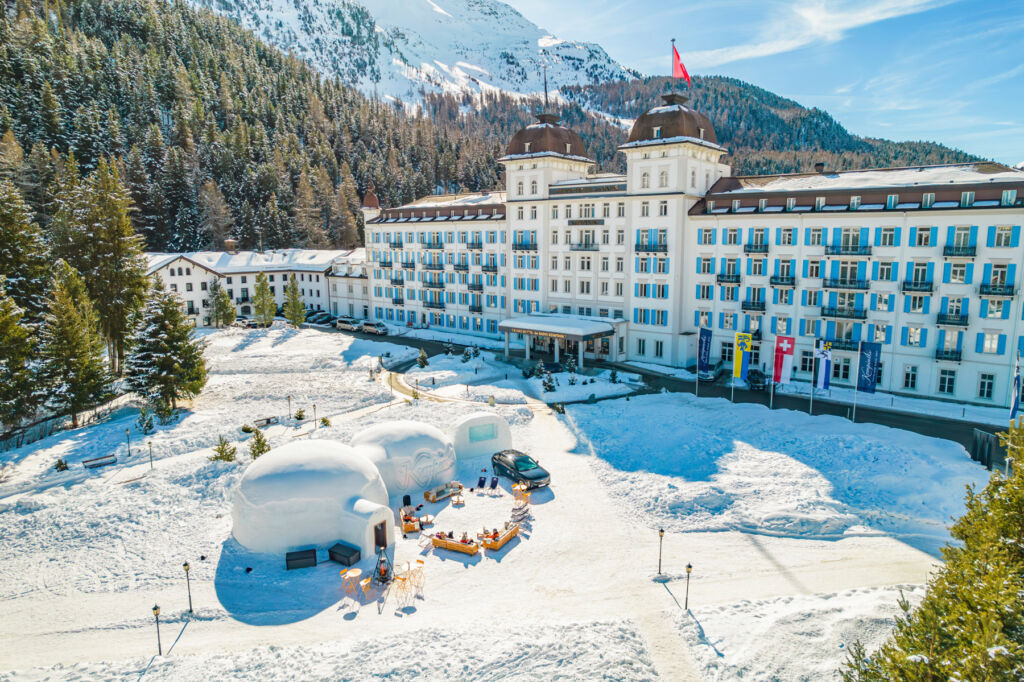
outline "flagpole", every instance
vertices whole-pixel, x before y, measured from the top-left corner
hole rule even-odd
[[[864,341],[858,341],[858,354],[857,371],[855,375],[854,392],[854,398],[852,416],[852,421],[856,422],[856,415],[857,399],[859,391],[859,373],[861,361],[861,346]]]
[[[812,353],[812,376],[810,384],[810,392],[809,415],[813,415],[813,400],[816,382],[817,380],[817,366],[818,362],[817,353],[817,341],[816,341],[814,350]]]

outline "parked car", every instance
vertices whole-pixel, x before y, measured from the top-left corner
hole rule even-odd
[[[387,335],[388,331],[387,326],[381,322],[376,322],[364,321],[361,326],[361,331],[371,334],[382,335]]]
[[[359,331],[362,325],[361,321],[350,317],[339,317],[335,324],[336,328],[340,330]]]
[[[550,475],[548,471],[542,468],[536,460],[528,455],[516,450],[510,449],[501,451],[492,455],[492,469],[495,476],[502,476],[518,483],[523,483],[529,488],[536,488],[550,485]]]
[[[755,368],[749,368],[747,374],[747,382],[749,390],[761,391],[765,390],[767,386],[768,378],[762,370]]]
[[[329,313],[321,311],[307,318],[307,323],[314,324],[325,324],[330,317]]]
[[[310,318],[322,311],[319,311],[310,309],[306,311],[305,316],[305,320],[309,322]]]
[[[698,371],[698,380],[703,383],[710,383],[714,382],[727,371],[727,368],[725,362],[720,360],[718,363],[712,366],[708,370]]]

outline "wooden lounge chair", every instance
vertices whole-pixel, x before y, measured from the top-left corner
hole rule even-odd
[[[475,541],[467,543],[452,539],[437,537],[431,537],[431,542],[435,548],[440,548],[463,553],[469,555],[474,555],[478,553],[480,549],[480,545]]]
[[[512,524],[509,528],[504,531],[495,539],[483,539],[483,547],[491,551],[495,551],[500,549],[515,536],[518,535],[519,529],[518,524]]]
[[[452,481],[448,483],[431,490],[425,491],[424,496],[425,500],[432,503],[437,502],[453,495],[458,492],[462,491],[463,487],[458,481]]]

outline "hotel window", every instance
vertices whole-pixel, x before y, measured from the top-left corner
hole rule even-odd
[[[998,247],[1007,247],[1011,246],[1012,230],[1010,226],[997,226],[995,230],[995,236],[994,245]]]
[[[793,211],[795,207],[795,198],[787,198],[786,201],[786,211]]]
[[[988,301],[988,307],[986,317],[990,319],[1001,319],[1004,315],[1004,309],[1007,305],[1007,301],[997,299]]]
[[[191,282],[187,282],[185,286],[186,288],[186,292],[190,292],[193,291],[193,285]]]
[[[710,327],[711,323],[710,322],[711,315],[710,311],[699,311],[698,318],[698,323],[700,327]]]
[[[601,235],[601,245],[605,245],[609,244],[609,230],[602,230]]]
[[[956,374],[955,370],[949,369],[941,369],[939,375],[938,392],[946,394],[953,394],[955,391],[955,384]]]
[[[564,258],[564,265],[563,269],[567,270],[567,271],[572,269],[571,258],[572,257],[566,256]]]
[[[624,244],[625,236],[625,230],[617,230],[616,237],[616,244],[620,245]]]
[[[710,214],[714,212],[715,208],[715,201],[713,200],[708,200],[706,203],[706,213]]]
[[[558,217],[558,206],[556,205],[552,205],[551,209],[551,218],[553,219],[557,219]]]
[[[641,202],[641,217],[649,217],[649,202]]]
[[[537,182],[538,181],[535,180],[531,181],[530,192],[532,194],[537,194],[538,186]]]
[[[553,277],[550,281],[550,291],[555,294],[558,290],[558,280],[554,278]]]
[[[530,209],[530,219],[534,221],[537,217],[537,207],[535,206],[531,206]]]
[[[760,212],[764,212],[767,206],[767,200],[765,199],[759,199],[758,202],[758,211]]]
[[[200,289],[203,291],[207,291],[208,287],[208,282],[204,281],[200,283]],[[270,276],[270,281],[273,281],[273,275]]]
[[[912,390],[916,390],[917,378],[917,366],[906,366],[904,372],[903,388]]]
[[[664,188],[668,187],[668,173],[665,169],[659,172],[659,187]]]
[[[518,181],[517,184],[517,195],[521,196],[524,192],[524,184],[522,181]]]
[[[607,272],[609,268],[609,259],[606,255],[601,258],[601,272]]]
[[[890,306],[891,298],[894,294],[878,294],[876,302],[876,309],[879,310],[885,311],[889,310]]]
[[[624,270],[624,260],[621,256],[616,259],[616,272],[623,272]]]
[[[808,239],[808,246],[818,246],[822,245],[822,228],[810,228]]]
[[[700,274],[712,274],[712,268],[713,258],[700,258]]]
[[[764,259],[757,258],[751,259],[750,268],[750,274],[756,276],[761,276],[764,274],[763,271]]]
[[[792,299],[793,289],[780,289],[778,295],[778,303],[781,305],[792,305]]]
[[[659,202],[659,209],[658,216],[667,216],[668,210],[668,202],[663,200]]]
[[[709,189],[711,185],[710,174],[711,173],[707,172],[705,174],[705,190]]]
[[[637,355],[645,355],[646,351],[646,344],[645,339],[641,338],[637,338]]]
[[[975,192],[971,191],[966,191],[961,193],[960,206],[963,207],[969,207],[973,206],[975,197]]]
[[[591,257],[587,256],[580,257],[580,269],[584,271],[590,271],[591,267]]]
[[[711,285],[703,284],[698,286],[698,294],[697,298],[701,300],[711,300],[713,295]]]
[[[579,294],[590,294],[591,290],[591,284],[589,280],[581,280],[579,283]]]
[[[565,218],[570,219],[572,218],[572,206],[568,204],[566,205],[565,206]]]
[[[566,155],[571,155],[572,153],[572,147],[571,143],[566,143],[566,152],[565,150]]]
[[[602,216],[606,218],[610,217],[610,204],[608,203],[603,203],[602,206]]]
[[[695,170],[691,170],[690,183],[690,187],[694,189],[696,188],[696,172]]]
[[[595,214],[595,208],[593,204],[586,203],[581,205],[581,214],[580,214],[582,218],[593,218]]]
[[[649,258],[640,258],[638,261],[638,267],[637,272],[641,273],[645,273],[649,272]]]
[[[738,212],[741,206],[741,201],[739,200],[733,200],[731,205],[733,209],[731,209],[734,213]]]
[[[661,137],[661,132],[662,128],[659,126],[657,126],[652,129],[652,135],[654,139],[660,139]]]
[[[733,362],[733,342],[722,342],[720,354],[723,362]],[[729,319],[729,326],[724,328],[731,328],[731,316],[726,315],[726,318]]]
[[[624,286],[622,282],[615,282],[615,296],[619,297],[623,296],[623,288]],[[621,318],[621,313],[617,313],[616,316]]]
[[[521,220],[524,219],[524,208],[523,206],[519,206],[518,208],[517,206],[517,219]]]
[[[910,297],[910,307],[909,312],[914,313],[922,313],[924,310],[924,306],[925,296],[915,295]]]
[[[850,375],[850,369],[851,363],[850,358],[846,357],[833,359],[833,367],[832,378],[839,380],[848,380]]]
[[[781,228],[779,234],[779,241],[780,245],[790,246],[793,245],[794,237],[794,228]]]
[[[923,193],[922,196],[921,207],[925,209],[931,208],[934,204],[935,198],[935,193]]]
[[[899,202],[899,195],[895,194],[887,195],[886,206],[887,209],[895,209]]]
[[[1017,190],[1003,190],[1001,198],[1001,206],[1008,207],[1013,206],[1016,201]]]
[[[663,357],[663,341],[657,339],[654,344],[654,357],[659,358]]]
[[[916,232],[916,241],[915,246],[920,247],[927,247],[931,246],[930,240],[931,230],[926,227],[919,227]]]
[[[821,261],[813,260],[808,262],[808,277],[813,278],[820,278]]]
[[[617,217],[624,217],[625,215],[625,204],[622,202],[618,203],[617,204]]]
[[[813,351],[803,350],[805,351],[801,351],[799,371],[804,372],[812,372],[813,368],[814,358]]]
[[[558,243],[558,231],[554,229],[551,233],[551,243],[555,245],[559,244]]]
[[[608,285],[608,281],[602,280],[600,283],[600,295],[604,296],[608,295],[609,288]],[[601,316],[607,316],[606,314]]]
[[[981,373],[979,376],[979,380],[978,397],[984,399],[991,399],[993,395],[994,380],[995,376],[989,373]]]
[[[879,324],[875,324],[873,328],[873,337],[871,340],[876,343],[885,343],[886,331],[885,326]]]
[[[703,245],[708,245],[712,244],[712,238],[713,232],[711,228],[704,229],[700,229],[698,232],[698,244]]]
[[[819,290],[807,291],[807,307],[815,307],[820,306],[820,296],[821,292]]]
[[[739,242],[739,228],[728,228],[726,231],[726,238],[725,243],[728,245],[737,245]]]
[[[878,281],[890,281],[892,278],[893,262],[880,262],[878,268]]]
[[[849,206],[850,210],[858,210],[861,205],[861,196],[851,196]]]
[[[984,333],[983,338],[983,347],[982,352],[988,354],[994,354],[998,353],[999,333]]]
[[[556,256],[552,256],[551,259],[551,270],[556,271],[558,270],[558,257]]]
[[[960,298],[949,298],[947,304],[947,313],[950,315],[956,316],[960,315],[963,307],[962,303],[964,299]],[[953,334],[947,334],[946,339],[948,344],[953,337]]]
[[[650,176],[649,172],[645,171],[641,174],[641,188],[645,189],[650,187]]]
[[[730,301],[734,302],[738,300],[737,295],[738,286],[722,286],[723,300],[726,301]]]
[[[891,247],[895,245],[895,227],[885,227],[883,228],[879,228],[879,246]]]
[[[825,206],[825,197],[815,197],[815,211],[822,211]]]
[[[566,294],[571,293],[571,280],[567,279],[563,280],[563,290]]]
[[[919,327],[907,327],[907,346],[920,347],[921,345],[922,329]]]

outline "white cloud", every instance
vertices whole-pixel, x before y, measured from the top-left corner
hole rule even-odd
[[[850,30],[900,16],[917,13],[958,1],[954,0],[802,0],[775,6],[769,5],[767,11],[772,18],[764,26],[757,39],[749,43],[707,50],[687,52],[683,59],[694,68],[709,68],[745,59],[763,57],[792,51],[814,44],[839,41]]]

